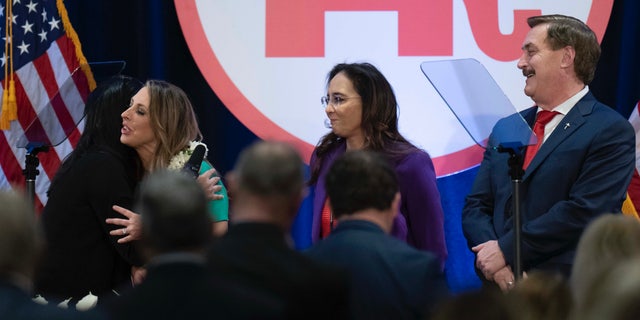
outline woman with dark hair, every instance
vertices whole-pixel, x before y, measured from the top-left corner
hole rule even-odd
[[[392,87],[382,73],[374,66],[368,63],[360,63],[346,64],[335,65],[328,75],[327,94],[321,100],[326,112],[331,129],[329,133],[323,136],[312,154],[310,186],[315,186],[313,209],[312,236],[313,242],[328,235],[334,223],[327,201],[324,178],[330,166],[337,157],[347,151],[362,149],[376,151],[384,154],[394,167],[399,180],[401,197],[400,214],[395,218],[392,235],[420,249],[432,252],[437,255],[443,267],[447,254],[444,236],[443,213],[432,160],[429,155],[406,140],[398,130],[397,102]]]
[[[131,98],[143,85],[139,80],[125,76],[116,76],[103,82],[90,94],[85,107],[85,128],[76,148],[67,157],[54,177],[48,192],[48,201],[41,215],[47,247],[36,276],[35,292],[42,295],[49,301],[59,301],[73,297],[72,305],[90,292],[100,298],[130,282],[131,267],[142,264],[131,244],[120,244],[108,234],[112,228],[105,223],[106,218],[119,215],[112,209],[113,205],[128,207],[132,206],[134,190],[143,173],[141,162],[134,149],[120,143],[121,113],[126,109]]]

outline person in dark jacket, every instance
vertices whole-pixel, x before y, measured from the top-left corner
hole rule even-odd
[[[314,259],[327,262],[350,271],[352,312],[355,319],[424,319],[429,316],[435,305],[448,295],[447,285],[436,256],[432,253],[419,250],[390,235],[401,199],[396,173],[391,164],[381,154],[371,151],[356,150],[349,151],[337,158],[328,171],[325,182],[330,206],[337,221],[332,233],[305,252]]]

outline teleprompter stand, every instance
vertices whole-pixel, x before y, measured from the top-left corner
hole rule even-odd
[[[515,279],[522,279],[522,242],[521,185],[524,174],[523,165],[523,156],[526,146],[534,144],[538,142],[529,125],[520,115],[483,65],[475,59],[458,59],[454,60],[426,61],[421,64],[421,70],[470,136],[480,147],[508,154],[507,163],[512,184],[513,192],[512,201],[513,209],[515,261],[513,266]],[[497,122],[503,120],[500,126],[496,126]]]
[[[522,250],[522,234],[521,205],[521,185],[524,174],[523,165],[523,156],[525,148],[521,143],[502,143],[497,147],[497,151],[503,153],[508,153],[509,157],[507,162],[509,167],[509,172],[512,183],[512,195],[514,234],[514,251],[515,255],[514,270],[515,281],[521,280],[523,274],[522,265],[522,258],[521,254]]]
[[[37,175],[39,175],[39,171],[37,168],[40,162],[39,163],[38,153],[43,152],[47,152],[50,147],[41,143],[30,143],[26,146],[27,152],[25,159],[25,168],[22,172],[25,177],[26,196],[29,203],[35,203],[35,183]]]

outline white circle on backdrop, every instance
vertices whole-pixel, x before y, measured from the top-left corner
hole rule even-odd
[[[208,83],[227,108],[246,126],[262,139],[278,139],[292,142],[300,149],[307,161],[314,146],[328,130],[323,124],[326,116],[319,97],[326,94],[326,75],[336,63],[369,62],[379,68],[393,86],[399,105],[399,127],[402,134],[433,157],[438,176],[447,175],[480,163],[482,150],[474,142],[421,71],[420,64],[427,61],[468,58],[476,59],[483,64],[518,111],[534,104],[523,92],[525,78],[516,66],[523,37],[512,44],[516,48],[505,48],[509,57],[507,61],[483,50],[474,36],[473,26],[490,28],[489,23],[497,24],[500,33],[507,36],[514,32],[515,12],[526,10],[540,14],[558,13],[573,16],[588,23],[601,40],[605,30],[614,0],[574,0],[566,1],[546,0],[492,1],[483,2],[481,7],[475,1],[425,1],[415,4],[417,12],[427,12],[434,3],[451,6],[451,20],[433,32],[452,28],[451,53],[437,56],[399,56],[399,19],[403,19],[399,10],[373,10],[385,1],[365,0],[329,0],[318,3],[314,0],[272,0],[256,1],[220,0],[176,0],[175,4],[182,29],[193,56]],[[283,8],[289,26],[309,14],[306,9],[318,11],[317,6],[330,4],[347,9],[321,10],[324,26],[324,50],[314,56],[267,56],[267,12]],[[427,31],[416,30],[404,36],[402,41],[421,41]],[[294,47],[300,40],[293,37],[279,40]],[[491,16],[498,17],[497,21],[476,21]],[[477,24],[471,23],[473,15]],[[294,3],[299,6],[287,6]]]

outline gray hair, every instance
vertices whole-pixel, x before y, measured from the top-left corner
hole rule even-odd
[[[141,183],[136,208],[141,215],[143,228],[142,233],[143,244],[156,253],[162,253],[200,249],[206,246],[211,237],[211,219],[208,214],[207,207],[207,200],[204,192],[196,180],[183,173],[163,169],[150,173]]]
[[[304,165],[298,152],[290,145],[283,142],[265,141],[254,144],[242,151],[234,169],[238,183],[238,188],[259,196],[284,198],[297,197],[304,188]]]

